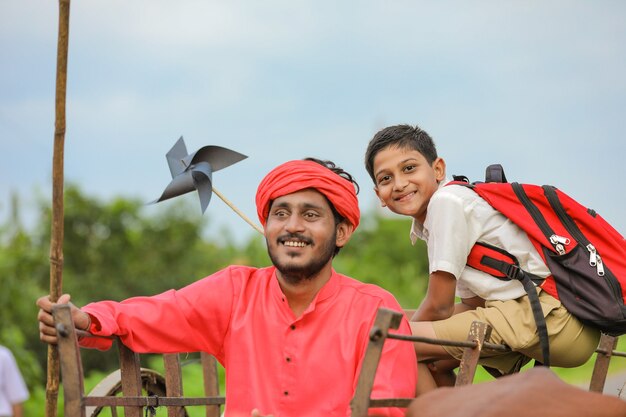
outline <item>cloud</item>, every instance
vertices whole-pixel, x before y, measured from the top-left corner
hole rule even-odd
[[[92,0],[72,3],[68,79],[66,154],[66,179],[82,184],[85,190],[108,198],[119,193],[153,200],[169,178],[164,155],[178,137],[183,135],[190,149],[209,144],[224,145],[251,156],[248,160],[216,174],[216,187],[252,216],[255,187],[266,171],[284,160],[312,156],[332,159],[356,175],[362,187],[361,198],[364,211],[376,203],[362,161],[365,144],[379,128],[396,123],[419,124],[434,137],[452,172],[479,179],[488,163],[502,162],[510,176],[520,181],[554,183],[600,211],[624,233],[626,224],[620,211],[626,198],[615,191],[615,182],[623,176],[625,88],[626,52],[625,2],[372,1],[346,2],[318,1],[291,2],[274,0],[258,2]],[[0,65],[4,76],[0,81],[1,192],[49,187],[54,121],[54,80],[58,10],[55,3],[24,0],[0,5]],[[207,213],[218,222],[239,222],[213,202]]]

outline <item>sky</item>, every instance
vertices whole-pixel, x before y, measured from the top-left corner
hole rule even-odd
[[[381,211],[362,161],[367,143],[380,128],[396,124],[419,125],[433,137],[450,174],[463,174],[474,180],[483,179],[486,165],[501,162],[510,181],[554,185],[601,214],[624,235],[626,231],[624,179],[626,172],[626,1],[326,1],[92,0],[71,2],[64,167],[65,183],[77,184],[83,192],[104,202],[116,197],[137,198],[147,203],[159,197],[171,178],[164,155],[182,135],[190,152],[207,145],[223,146],[249,156],[246,160],[212,174],[214,187],[257,224],[254,200],[257,185],[268,171],[284,161],[312,156],[332,160],[355,176],[361,187],[360,206],[363,212]],[[47,0],[0,0],[0,223],[9,218],[11,193],[20,196],[22,221],[33,222],[38,201],[51,200],[58,1]],[[243,240],[256,232],[215,196],[205,214],[209,234],[218,239],[224,227]],[[172,201],[144,207],[148,216]],[[197,195],[179,197],[199,207]]]

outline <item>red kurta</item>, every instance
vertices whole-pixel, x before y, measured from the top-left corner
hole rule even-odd
[[[173,290],[151,297],[136,297],[120,302],[105,301],[89,304],[83,309],[92,316],[91,332],[96,335],[118,335],[123,343],[135,351],[164,353],[205,351],[214,355],[226,370],[226,416],[249,417],[252,409],[257,408],[264,415],[272,414],[276,417],[292,417],[350,416],[349,403],[354,394],[361,363],[368,341],[368,336],[378,308],[383,307],[403,311],[391,294],[376,286],[362,283],[333,271],[331,279],[319,292],[301,317],[295,318],[279,286],[274,267],[259,269],[234,265],[177,291]],[[411,343],[387,340],[374,384],[373,397],[410,397],[414,395],[417,374],[415,353]],[[110,348],[111,340],[85,337],[80,345],[102,349]],[[404,415],[400,409],[382,409],[380,415]],[[411,334],[408,322],[404,319],[398,333]]]

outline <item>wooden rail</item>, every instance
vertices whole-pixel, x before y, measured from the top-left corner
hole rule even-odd
[[[480,322],[473,322],[466,341],[454,341],[396,334],[389,331],[399,328],[402,317],[402,313],[380,308],[370,334],[370,340],[365,355],[355,394],[351,403],[352,417],[367,417],[369,408],[386,407],[407,407],[414,398],[393,398],[377,399],[371,398],[372,389],[378,364],[384,344],[387,339],[393,339],[411,342],[418,342],[438,345],[462,347],[464,350],[456,380],[455,386],[467,385],[473,382],[481,351],[486,350],[511,351],[509,347],[486,342],[490,337],[491,328],[488,324]],[[617,337],[603,334],[600,340],[589,390],[602,393],[605,383],[610,360],[614,356],[626,357],[626,352],[615,351]],[[405,310],[404,315],[411,317],[411,310]]]
[[[131,417],[142,417],[144,409],[148,407],[167,407],[168,417],[186,417],[185,407],[196,406],[206,406],[206,417],[218,417],[225,402],[225,397],[219,395],[219,385],[216,360],[210,355],[201,352],[205,397],[184,397],[182,374],[179,354],[163,354],[165,373],[164,377],[154,371],[141,369],[139,355],[128,348],[121,343],[117,343],[119,353],[120,371],[107,377],[103,386],[96,387],[97,395],[85,394],[82,364],[78,342],[78,335],[73,323],[68,305],[54,306],[53,313],[59,338],[58,347],[60,352],[62,380],[64,391],[65,417],[85,417],[98,415],[104,407],[112,408],[112,415],[117,416],[116,407],[124,407],[124,415]]]
[[[52,309],[59,338],[58,348],[60,357],[65,406],[65,416],[72,417],[97,416],[105,406],[111,409],[111,415],[117,416],[116,407],[123,407],[125,416],[142,417],[144,409],[151,407],[167,407],[168,417],[186,417],[185,407],[204,406],[207,417],[219,417],[226,398],[220,394],[216,359],[203,352],[200,359],[202,367],[205,396],[201,397],[189,397],[184,395],[180,358],[178,354],[163,354],[165,372],[163,376],[151,370],[141,368],[139,355],[118,342],[120,370],[110,375],[88,394],[84,392],[83,372],[78,337],[85,334],[75,330],[68,305],[59,305]],[[486,323],[474,322],[465,341],[444,340],[396,334],[391,331],[398,328],[402,319],[402,313],[380,308],[370,333],[370,340],[363,361],[354,396],[351,402],[352,417],[368,416],[368,409],[372,407],[407,407],[414,398],[371,398],[373,383],[384,344],[387,339],[462,347],[463,353],[456,380],[456,386],[467,385],[473,382],[481,350],[509,351],[509,347],[488,343],[491,329]],[[589,391],[603,392],[610,360],[613,356],[626,357],[626,352],[615,351],[617,337],[602,335],[598,349]]]

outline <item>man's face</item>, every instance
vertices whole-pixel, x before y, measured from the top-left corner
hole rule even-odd
[[[427,207],[431,197],[437,189],[439,184],[445,177],[445,162],[440,157],[430,165],[425,158],[419,151],[391,146],[379,152],[374,159],[373,168],[375,179],[375,191],[383,206],[387,206],[392,212],[413,217],[423,224],[426,214]]]
[[[265,230],[269,256],[283,278],[288,282],[294,284],[306,279],[312,279],[325,267],[330,268],[332,258],[337,242],[337,230],[331,208],[325,197],[317,191],[312,189],[306,189],[277,198],[271,204]]]

